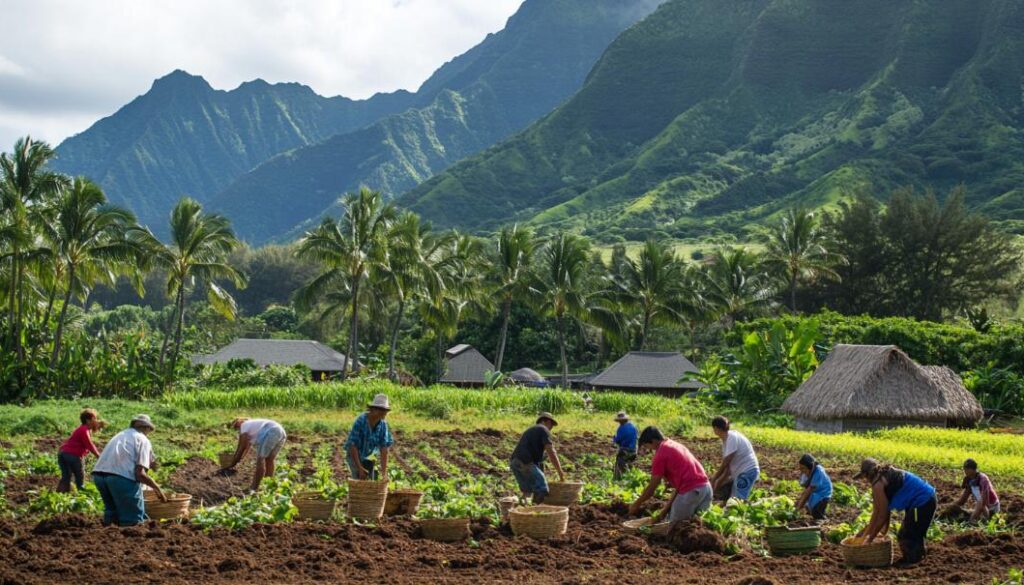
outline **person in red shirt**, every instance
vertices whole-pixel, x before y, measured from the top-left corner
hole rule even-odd
[[[100,453],[91,438],[91,433],[103,428],[107,424],[100,419],[97,410],[87,408],[80,412],[80,420],[81,424],[62,445],[58,454],[58,465],[61,473],[56,492],[69,492],[72,476],[78,490],[82,490],[84,486],[83,458],[88,452],[99,458]]]
[[[662,521],[666,516],[673,525],[691,518],[695,515],[709,508],[712,500],[712,492],[708,477],[701,464],[685,446],[670,439],[665,438],[659,429],[653,426],[648,426],[642,432],[638,441],[638,447],[641,452],[653,451],[652,476],[648,485],[640,496],[630,507],[630,514],[637,515],[641,510],[641,506],[651,498],[663,480],[676,491],[655,518],[654,523]]]

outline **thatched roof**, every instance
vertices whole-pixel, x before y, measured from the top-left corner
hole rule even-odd
[[[345,355],[340,353],[321,343],[309,340],[242,339],[238,339],[213,354],[192,356],[192,364],[202,364],[225,363],[234,359],[252,359],[258,366],[279,365],[289,366],[306,365],[310,370],[328,372],[343,371],[345,366]]]
[[[678,352],[637,352],[628,353],[602,372],[589,380],[587,384],[600,388],[645,389],[699,389],[702,385],[698,382],[680,382],[684,375],[698,371],[695,365]]]
[[[958,376],[946,367],[921,367],[895,346],[837,345],[813,375],[784,402],[782,410],[795,416],[812,420],[859,418],[903,419],[925,421],[949,421],[959,424],[974,424],[984,415],[980,404],[966,389]]]
[[[449,349],[446,353],[446,373],[440,378],[441,383],[464,384],[484,384],[486,380],[484,374],[495,369],[492,363],[477,350],[471,346],[464,344],[460,344]]]
[[[508,377],[512,380],[518,382],[530,382],[537,383],[546,381],[545,377],[534,370],[529,368],[521,368],[508,374]]]

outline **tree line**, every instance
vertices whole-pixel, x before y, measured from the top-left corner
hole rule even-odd
[[[740,322],[784,312],[814,311],[827,307],[842,312],[941,320],[995,301],[1015,301],[1020,292],[1020,252],[1012,237],[965,208],[961,189],[952,192],[942,204],[934,195],[898,190],[884,206],[869,194],[861,194],[828,213],[789,208],[761,229],[750,246],[725,246],[684,259],[669,241],[648,240],[632,255],[620,244],[606,257],[590,240],[578,235],[511,225],[486,238],[434,227],[384,201],[380,193],[365,189],[343,196],[341,217],[325,219],[290,248],[275,248],[276,261],[301,263],[306,269],[290,303],[321,331],[342,330],[351,372],[358,374],[379,345],[386,356],[387,376],[397,379],[408,334],[433,343],[434,379],[442,374],[443,352],[466,325],[496,319],[495,367],[504,369],[510,325],[520,315],[550,326],[558,351],[557,364],[563,383],[570,373],[572,339],[586,338],[610,354],[635,349],[677,349],[711,330],[727,331]],[[54,153],[48,145],[25,137],[0,157],[0,287],[4,300],[0,379],[6,398],[53,388],[75,353],[65,338],[69,326],[95,290],[128,281],[141,296],[147,283],[170,301],[151,352],[127,361],[148,363],[143,383],[167,387],[180,369],[187,314],[201,294],[210,309],[230,320],[238,313],[235,295],[273,263],[264,264],[248,275],[233,259],[243,247],[225,217],[205,211],[199,203],[184,197],[171,212],[166,243],[138,224],[130,212],[109,204],[99,187],[87,179],[62,176],[47,170]],[[663,331],[673,331],[676,347],[663,348]],[[373,331],[368,345],[362,333]],[[90,343],[79,334],[76,344]]]

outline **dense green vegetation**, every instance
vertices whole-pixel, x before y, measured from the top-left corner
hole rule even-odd
[[[489,230],[513,219],[552,229],[578,231],[604,241],[742,233],[753,222],[764,220],[793,205],[831,206],[844,196],[866,189],[878,194],[908,185],[945,192],[962,183],[967,185],[965,202],[1016,228],[1019,219],[1024,146],[1020,140],[1020,85],[1024,8],[1010,0],[960,0],[832,2],[776,0],[741,2],[673,0],[618,37],[601,59],[582,88],[569,102],[524,132],[440,174],[401,199],[401,203],[444,226]]]

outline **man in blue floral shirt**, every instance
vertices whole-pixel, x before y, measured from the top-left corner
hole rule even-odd
[[[390,410],[388,396],[379,393],[368,406],[367,412],[360,414],[355,420],[350,430],[344,447],[348,465],[353,479],[368,480],[387,480],[388,458],[389,448],[393,445],[394,441],[385,418]],[[370,457],[379,454],[379,473],[375,463]]]

